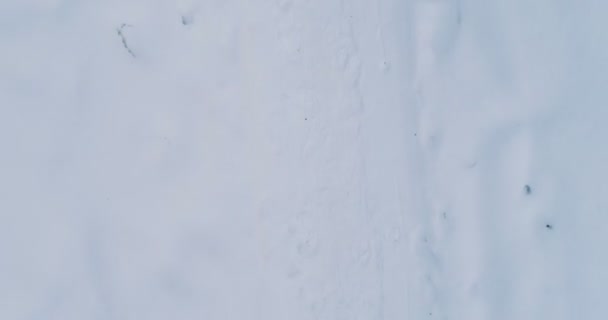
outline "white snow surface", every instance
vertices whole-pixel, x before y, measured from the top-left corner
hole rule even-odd
[[[608,150],[605,143],[608,136],[608,2],[597,0],[258,0],[2,0],[0,10],[0,319],[75,319],[132,320],[177,319],[344,320],[367,319],[518,319],[608,319],[603,303],[608,293]]]

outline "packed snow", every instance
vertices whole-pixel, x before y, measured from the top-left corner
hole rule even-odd
[[[608,195],[608,152],[606,148],[608,109],[608,1],[524,0],[498,1],[468,0],[105,0],[4,0],[0,2],[0,202],[0,319],[134,319],[258,319],[262,320],[449,319],[475,320],[606,319],[603,303],[608,293]]]

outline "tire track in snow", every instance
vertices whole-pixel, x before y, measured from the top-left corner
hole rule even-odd
[[[423,287],[418,283],[420,264],[412,256],[409,237],[426,210],[423,198],[423,186],[418,184],[423,175],[420,169],[424,167],[414,136],[417,112],[413,102],[413,70],[411,62],[413,55],[410,39],[412,30],[411,17],[412,1],[387,1],[378,2],[356,1],[352,4],[360,14],[353,25],[358,41],[362,68],[360,82],[363,101],[365,106],[362,116],[362,135],[365,151],[365,186],[366,210],[370,215],[370,224],[373,228],[375,272],[381,284],[377,301],[377,319],[424,318],[428,316],[425,298],[421,297]],[[365,12],[376,13],[371,16]]]
[[[309,172],[303,180],[297,183],[303,196],[292,205],[306,211],[289,222],[289,246],[295,246],[298,253],[305,253],[292,259],[299,272],[289,280],[299,298],[289,302],[303,310],[300,317],[322,319],[339,318],[379,318],[377,257],[378,253],[369,221],[371,217],[365,209],[365,161],[361,143],[361,114],[364,109],[360,84],[361,76],[361,64],[353,20],[357,14],[348,1],[276,1],[276,34],[281,54],[281,68],[285,75],[284,83],[277,90],[282,91],[281,108],[276,110],[276,117],[289,120],[291,124],[282,129],[293,133],[288,136],[269,136],[282,142],[281,163],[292,162],[295,170]],[[310,254],[307,244],[313,242],[316,249]],[[290,157],[289,149],[297,149],[297,157]],[[324,168],[332,168],[327,173],[323,173]],[[299,118],[299,122],[290,121]]]

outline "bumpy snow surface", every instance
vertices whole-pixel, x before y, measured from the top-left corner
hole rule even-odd
[[[0,15],[0,319],[116,320],[169,319],[269,320],[442,319],[483,320],[608,319],[608,148],[608,1],[596,0],[193,0],[1,0]]]

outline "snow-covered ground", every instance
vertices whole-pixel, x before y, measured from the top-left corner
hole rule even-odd
[[[606,319],[603,301],[608,292],[608,195],[607,149],[608,91],[608,1],[526,0],[497,1],[469,0],[103,0],[2,0],[0,10],[0,319],[266,319],[466,319]]]

